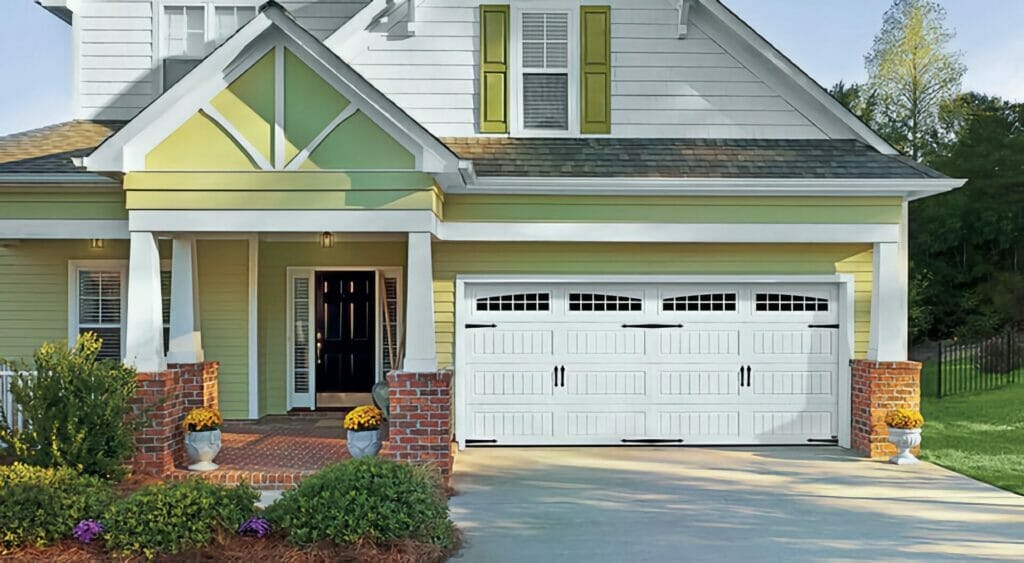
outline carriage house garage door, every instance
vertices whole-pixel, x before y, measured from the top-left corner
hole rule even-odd
[[[467,283],[463,286],[458,320],[457,416],[461,444],[494,443],[499,445],[665,443],[696,444],[805,444],[832,441],[837,435],[840,361],[846,359],[846,329],[840,327],[840,284],[549,283]]]

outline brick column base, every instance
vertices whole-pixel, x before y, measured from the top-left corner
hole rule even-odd
[[[453,459],[451,448],[452,429],[451,422],[451,372],[416,373],[393,372],[388,375],[390,410],[388,429],[389,440],[381,456],[404,462],[434,465],[447,483],[450,476]]]
[[[882,362],[866,360],[853,360],[851,364],[852,380],[852,414],[851,445],[854,450],[871,458],[889,457],[897,453],[896,448],[887,442],[888,429],[884,421],[887,412],[899,408],[920,410],[920,380],[921,364],[917,362]]]
[[[136,412],[144,412],[148,423],[135,436],[136,451],[131,461],[134,473],[162,476],[173,470],[177,464],[185,464],[184,435],[180,424],[187,412],[196,407],[218,407],[218,361],[194,364],[171,364],[166,371],[137,374],[137,392],[132,402]]]

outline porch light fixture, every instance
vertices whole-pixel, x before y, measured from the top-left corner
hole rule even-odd
[[[335,238],[333,233],[325,231],[321,234],[319,239],[321,248],[334,248]]]
[[[90,249],[103,249],[105,245],[104,239],[94,238],[90,240]]]

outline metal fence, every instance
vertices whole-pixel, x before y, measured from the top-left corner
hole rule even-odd
[[[1022,333],[1017,330],[1007,330],[1000,334],[972,342],[938,342],[937,377],[937,392],[939,398],[963,393],[995,389],[1021,380],[1024,363],[1024,355]]]

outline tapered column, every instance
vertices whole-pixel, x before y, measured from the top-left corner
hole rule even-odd
[[[409,233],[408,238],[406,320],[406,353],[402,368],[407,372],[437,372],[437,358],[435,337],[431,240],[431,233]]]
[[[131,232],[130,237],[125,352],[125,363],[134,367],[140,372],[158,372],[166,369],[166,360],[164,356],[160,261],[157,237],[151,232]]]
[[[873,286],[871,306],[871,320],[868,355],[868,359],[885,362],[902,361],[907,360],[908,330],[908,290],[905,261],[901,254],[899,243],[875,243],[873,255]]]
[[[172,249],[172,260],[170,310],[170,340],[168,348],[167,362],[177,364],[190,364],[204,362],[200,325],[196,241],[192,238],[174,238]]]

